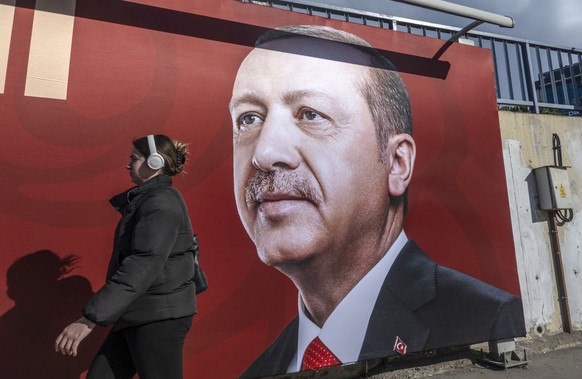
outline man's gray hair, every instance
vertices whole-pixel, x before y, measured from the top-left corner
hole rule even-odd
[[[411,106],[408,92],[396,68],[387,58],[382,55],[367,42],[361,38],[353,34],[326,26],[310,25],[296,25],[282,27],[267,31],[256,41],[255,46],[259,48],[271,41],[289,38],[314,38],[336,42],[352,47],[365,54],[368,58],[369,75],[362,79],[360,91],[368,105],[375,125],[378,143],[378,151],[381,161],[385,162],[387,143],[390,135],[405,133],[412,135],[412,117]]]

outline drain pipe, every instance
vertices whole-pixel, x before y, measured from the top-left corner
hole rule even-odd
[[[563,165],[560,138],[555,132],[552,136],[552,141],[554,157],[554,165],[541,167],[534,170],[538,192],[539,208],[548,212],[549,235],[556,278],[556,285],[563,326],[563,331],[567,333],[572,333],[572,325],[570,315],[570,311],[561,249],[558,232],[558,226],[561,226],[573,220],[573,212],[571,202],[571,197],[570,182],[567,173],[567,167]]]
[[[569,302],[567,294],[567,286],[566,286],[561,249],[557,227],[557,219],[560,219],[562,224],[572,221],[573,215],[572,209],[554,210],[550,211],[550,236],[554,257],[558,288],[558,293],[562,315],[564,332],[572,333],[572,327],[570,315]],[[554,164],[558,167],[563,167],[560,137],[555,132],[552,136],[552,140],[554,160]]]
[[[557,215],[557,211],[550,211],[549,214],[550,218],[549,222],[550,228],[549,232],[554,261],[554,265],[556,274],[558,298],[562,316],[563,327],[563,331],[567,333],[572,333],[572,327],[568,297],[563,266],[561,250],[556,219]]]

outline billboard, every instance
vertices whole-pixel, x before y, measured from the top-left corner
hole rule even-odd
[[[103,285],[118,216],[107,199],[131,186],[126,168],[133,138],[155,132],[191,143],[187,174],[173,181],[186,200],[194,230],[200,239],[201,263],[210,281],[210,289],[198,297],[198,310],[184,348],[185,377],[255,377],[299,370],[308,335],[321,333],[323,342],[336,336],[325,324],[345,298],[365,299],[370,314],[357,316],[366,323],[349,322],[361,340],[351,352],[333,352],[338,364],[524,334],[499,132],[490,51],[454,44],[437,60],[432,58],[444,43],[434,39],[246,4],[236,1],[75,1],[29,5],[4,4],[1,55],[0,127],[3,135],[0,222],[2,226],[0,304],[2,340],[18,341],[2,354],[1,376],[36,377],[50,371],[57,377],[79,378],[88,367],[107,330],[99,327],[83,342],[76,358],[54,354],[54,339],[66,325],[79,317],[83,304]],[[370,66],[384,72],[381,63],[370,65],[369,53],[388,59],[396,68],[410,97],[412,133],[387,131],[386,150],[369,143],[382,139],[363,126],[377,124],[362,88]],[[258,36],[284,25],[319,25],[345,31],[366,40],[375,50],[328,42],[315,38],[289,36],[254,48]],[[361,279],[378,275],[380,283],[352,293]],[[371,268],[382,257],[394,258],[378,271]],[[276,338],[280,342],[258,359]],[[380,314],[392,317],[390,329]],[[506,318],[499,322],[493,308]]]

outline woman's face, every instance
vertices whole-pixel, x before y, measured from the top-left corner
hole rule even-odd
[[[149,167],[146,162],[146,159],[137,149],[133,148],[130,154],[130,161],[126,167],[129,171],[129,174],[131,178],[131,181],[137,185],[139,185],[147,181],[160,173],[160,170],[154,170]]]

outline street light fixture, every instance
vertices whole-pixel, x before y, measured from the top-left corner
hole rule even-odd
[[[514,20],[510,17],[489,12],[440,0],[392,0],[394,1],[414,5],[455,15],[469,18],[480,21],[498,25],[502,27],[513,28],[515,25]]]

